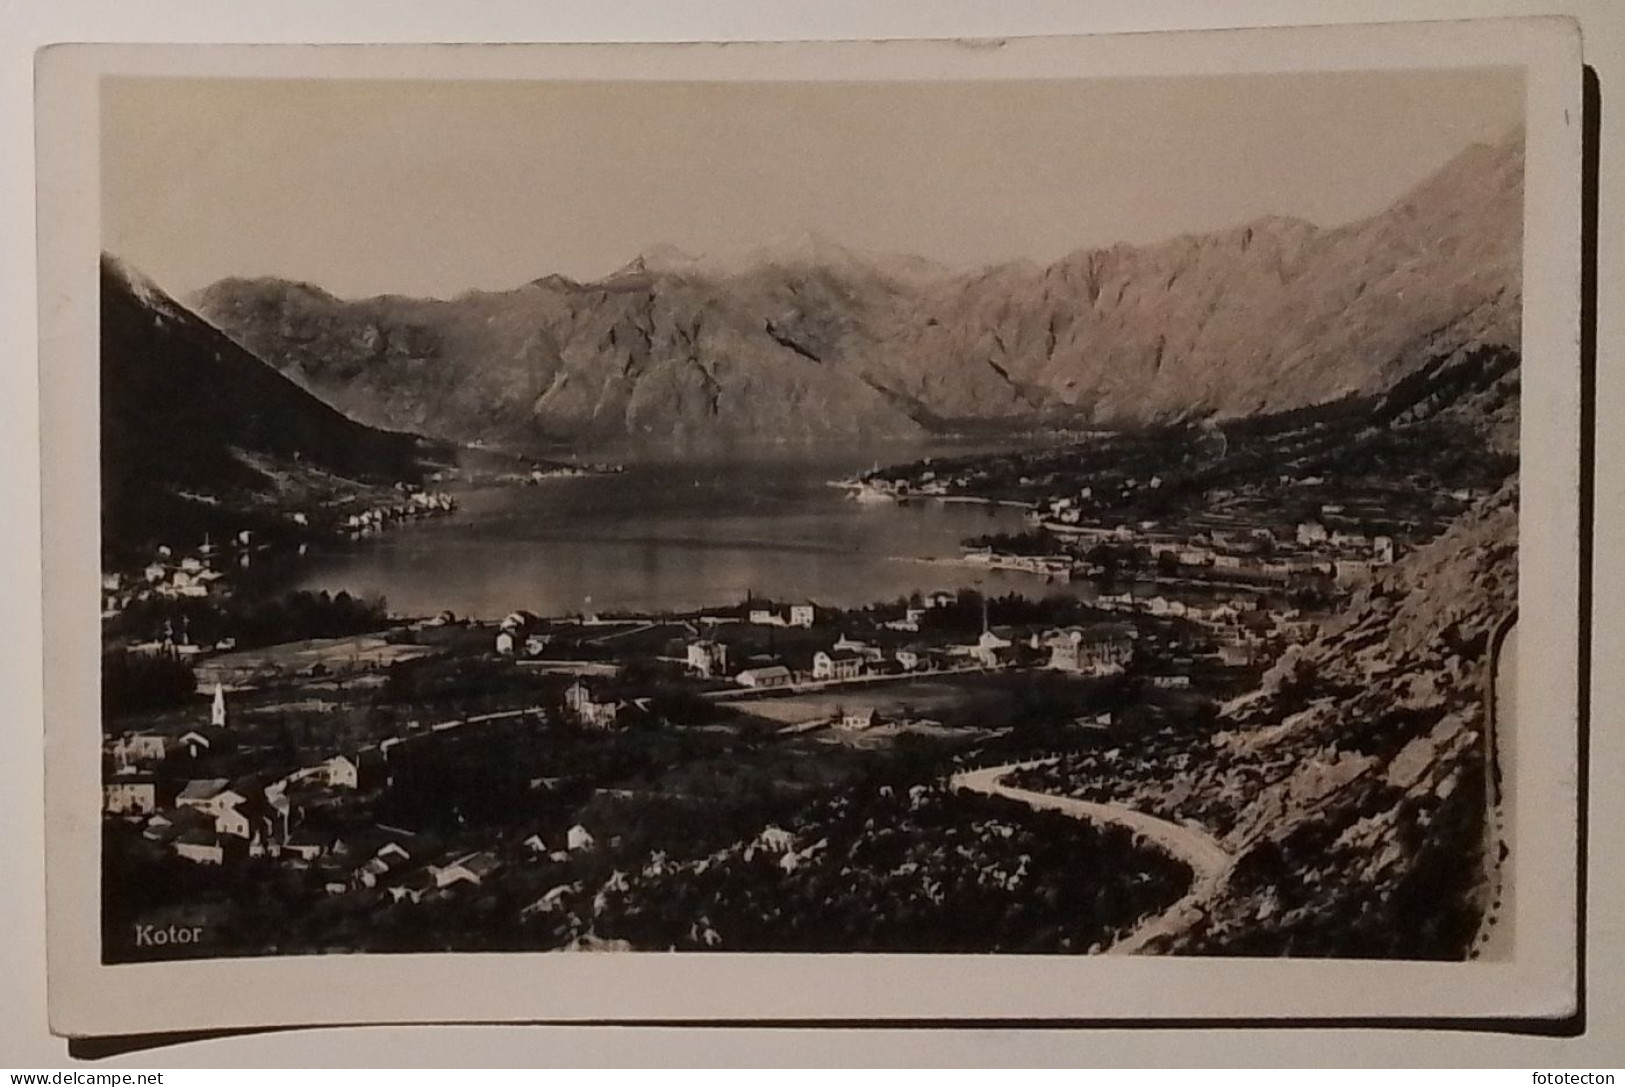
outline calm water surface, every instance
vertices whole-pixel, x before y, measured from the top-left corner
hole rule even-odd
[[[843,607],[892,600],[911,592],[972,587],[996,593],[1018,590],[1035,595],[1073,589],[1040,576],[921,562],[958,556],[960,540],[971,535],[1024,528],[1020,510],[982,505],[916,501],[905,504],[859,504],[825,483],[872,466],[873,452],[838,452],[791,456],[634,460],[619,474],[549,480],[539,485],[465,492],[457,516],[414,523],[358,542],[312,553],[294,572],[289,587],[381,595],[400,614],[429,614],[448,608],[460,615],[494,617],[521,607],[542,614],[682,610],[738,603],[748,593],[780,600],[808,599]],[[915,459],[932,451],[913,446],[880,461]]]

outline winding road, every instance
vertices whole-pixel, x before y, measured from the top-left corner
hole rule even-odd
[[[1055,759],[1040,759],[958,772],[950,780],[951,787],[1017,801],[1034,810],[1055,811],[1078,819],[1121,826],[1138,834],[1170,856],[1188,865],[1193,873],[1191,885],[1183,897],[1110,945],[1107,951],[1114,954],[1140,953],[1156,940],[1182,932],[1201,916],[1207,901],[1224,886],[1235,859],[1217,840],[1199,829],[1152,816],[1125,805],[1095,802],[1032,791],[1004,784],[1003,779],[1016,772],[1051,763]]]

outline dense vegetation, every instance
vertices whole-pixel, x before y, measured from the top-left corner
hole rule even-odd
[[[132,654],[122,650],[111,650],[102,655],[102,711],[104,720],[111,721],[122,715],[166,709],[185,705],[196,693],[196,679],[191,666],[172,655],[154,655]]]
[[[339,637],[376,630],[388,623],[387,603],[381,598],[361,598],[345,592],[298,590],[267,598],[241,594],[135,600],[105,628],[109,636],[141,639],[166,636],[183,637],[199,645],[211,645],[228,636],[234,639],[236,648],[243,649],[306,639]]]
[[[1016,803],[917,786],[908,790],[881,787],[823,800],[784,823],[793,844],[778,849],[757,840],[696,862],[664,861],[617,892],[613,882],[594,912],[593,931],[601,937],[627,940],[633,947],[724,950],[949,952],[978,951],[1049,952],[1084,951],[1178,898],[1190,878],[1184,866],[1136,845],[1128,831],[1098,827],[1057,814],[1035,813]]]
[[[1177,521],[1221,504],[1244,503],[1272,523],[1287,524],[1317,516],[1324,504],[1349,504],[1368,534],[1430,535],[1467,508],[1452,492],[1493,492],[1517,467],[1515,448],[1519,353],[1507,347],[1484,347],[1449,357],[1436,357],[1386,393],[1348,397],[1306,408],[1229,420],[1165,425],[1096,436],[1092,440],[995,454],[949,458],[881,469],[873,478],[916,485],[927,471],[954,493],[1041,503],[1059,495],[1071,497],[1088,521],[1106,524]],[[1016,553],[1043,554],[1054,546],[1038,533],[1003,541]],[[1120,564],[1134,561],[1128,555],[1110,555]]]

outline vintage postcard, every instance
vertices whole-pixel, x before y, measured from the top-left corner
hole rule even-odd
[[[40,57],[51,1001],[55,1029],[73,1034],[357,1021],[1564,1017],[1576,1004],[1579,41],[1561,20],[1017,41],[650,46],[56,47]]]

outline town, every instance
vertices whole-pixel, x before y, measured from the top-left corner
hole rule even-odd
[[[223,637],[198,650],[168,629],[111,651],[109,696],[129,700],[108,707],[103,797],[110,862],[163,869],[167,878],[110,882],[110,887],[174,887],[175,900],[140,913],[140,924],[209,921],[217,933],[238,871],[253,871],[282,889],[352,911],[389,904],[449,901],[495,884],[535,891],[519,915],[558,910],[581,870],[622,848],[628,812],[641,797],[711,808],[729,795],[695,781],[729,759],[737,810],[706,815],[730,824],[902,756],[943,767],[958,753],[1037,727],[1036,699],[1014,700],[1012,690],[1038,691],[1060,730],[1105,730],[1139,716],[1173,713],[1246,689],[1266,663],[1314,627],[1295,613],[1239,597],[1203,605],[1160,595],[1036,600],[938,592],[857,610],[757,599],[685,616],[537,616],[520,609],[493,623],[443,614],[406,622],[362,611],[365,631],[245,648]],[[168,687],[151,677],[187,672],[196,693]]]
[[[1516,362],[1510,353],[1487,352],[1419,373],[1379,397],[1350,397],[1300,411],[1226,421],[1206,421],[1121,432],[1103,431],[996,454],[925,460],[875,470],[839,484],[861,502],[976,501],[1020,506],[1030,527],[1026,532],[969,538],[956,562],[1099,584],[1108,607],[1114,585],[1124,582],[1287,599],[1307,611],[1324,611],[1406,553],[1437,537],[1447,526],[1496,491],[1517,463],[1438,409],[1441,400],[1466,388],[1493,388]],[[1138,606],[1119,594],[1120,607]]]
[[[725,941],[710,923],[661,914],[654,887],[675,881],[691,892],[736,869],[744,887],[768,876],[819,896],[830,924],[869,931],[875,947],[915,947],[909,927],[871,930],[857,899],[818,892],[830,864],[848,881],[883,823],[957,826],[989,911],[1010,913],[1009,946],[1053,949],[1107,941],[1152,904],[1169,905],[1190,875],[1122,827],[1060,818],[1068,847],[1117,858],[1090,886],[1084,926],[1024,914],[1030,867],[1042,812],[993,796],[963,796],[976,768],[1062,766],[1013,774],[1081,797],[1135,795],[1138,808],[1174,812],[1225,737],[1216,723],[1264,685],[1280,693],[1296,683],[1293,661],[1357,595],[1492,494],[1508,468],[1493,451],[1440,456],[1426,419],[1378,431],[1331,408],[1287,418],[1094,436],[1070,443],[880,469],[844,483],[861,502],[980,501],[1021,505],[1027,531],[969,539],[954,562],[983,566],[1010,591],[927,591],[856,607],[756,597],[678,613],[539,615],[518,605],[503,617],[391,615],[384,603],[316,592],[265,599],[235,584],[253,564],[253,534],[156,553],[132,583],[108,581],[103,688],[107,955],[118,960],[153,953],[127,937],[141,925],[202,925],[208,938],[166,954],[452,947],[739,946],[740,931],[773,948],[792,938],[764,922],[762,900],[729,884],[712,890],[734,904]],[[905,860],[863,875],[871,894],[944,863],[938,845],[900,831]],[[390,512],[339,522],[361,534],[401,519],[456,509],[451,495],[409,491]],[[980,946],[971,933],[948,926],[929,947]],[[846,947],[838,936],[806,930],[793,946]],[[1087,893],[1063,880],[1045,902]],[[939,918],[937,890],[919,907]]]

